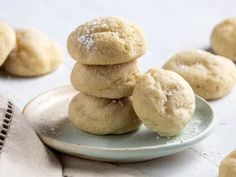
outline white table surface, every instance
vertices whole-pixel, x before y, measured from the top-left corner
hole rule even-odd
[[[193,1],[185,0],[161,0],[157,1],[153,0],[99,0],[56,0],[30,0],[26,1],[12,0],[0,0],[0,20],[5,21],[15,27],[33,27],[41,29],[62,46],[66,53],[66,40],[69,33],[78,25],[85,21],[98,16],[114,15],[124,17],[141,25],[144,29],[147,35],[149,44],[149,51],[140,61],[143,72],[152,67],[161,67],[164,62],[172,55],[180,50],[188,48],[198,48],[205,49],[209,48],[209,35],[214,25],[221,20],[228,17],[236,16],[235,8],[236,4],[236,0],[197,0]],[[218,166],[223,157],[236,147],[236,86],[233,91],[227,96],[222,99],[210,102],[215,114],[216,122],[214,131],[209,137],[186,151],[173,155],[146,162],[131,164],[117,164],[119,165],[137,169],[149,176],[162,177],[216,177],[218,172]],[[74,61],[65,53],[65,61],[57,71],[49,75],[36,78],[16,78],[0,73],[0,91],[6,92],[15,102],[22,109],[27,102],[37,95],[48,90],[64,85],[69,84],[69,77]]]

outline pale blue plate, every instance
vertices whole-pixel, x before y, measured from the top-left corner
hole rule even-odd
[[[135,162],[148,160],[176,153],[189,147],[205,138],[211,131],[213,127],[213,114],[212,110],[205,100],[197,96],[196,97],[196,109],[192,120],[182,132],[180,135],[170,138],[159,137],[158,134],[149,130],[143,126],[137,131],[123,135],[115,135],[101,136],[89,134],[81,131],[72,125],[67,118],[67,108],[70,100],[77,92],[69,86],[66,86],[50,91],[35,98],[29,103],[26,106],[23,112],[24,116],[28,119],[41,139],[50,147],[59,151],[69,154],[90,159],[113,162]]]

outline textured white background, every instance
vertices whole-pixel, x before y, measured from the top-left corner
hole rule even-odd
[[[188,48],[192,48],[209,49],[209,35],[214,25],[221,20],[228,17],[236,16],[235,8],[236,4],[236,0],[197,0],[193,1],[185,0],[162,0],[157,1],[153,0],[74,0],[27,0],[23,1],[17,0],[0,0],[0,20],[5,21],[15,27],[33,27],[41,29],[62,46],[66,53],[66,39],[69,33],[78,25],[85,21],[98,16],[112,15],[124,17],[141,25],[146,33],[148,38],[149,46],[149,51],[140,61],[143,72],[152,67],[159,67],[171,56],[180,50]],[[214,133],[206,139],[198,144],[187,150],[178,154],[141,163],[121,165],[128,167],[137,169],[150,176],[161,177],[216,177],[219,163],[223,157],[236,147],[236,87],[229,95],[222,99],[210,102],[215,112],[216,122]],[[0,90],[6,92],[15,102],[21,109],[31,99],[35,96],[43,92],[69,83],[69,77],[74,61],[66,54],[65,55],[65,62],[57,71],[44,77],[23,79],[11,77],[0,72]]]

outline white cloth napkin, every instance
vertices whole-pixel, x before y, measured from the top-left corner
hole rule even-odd
[[[62,168],[60,163],[57,157],[48,149],[44,146],[37,136],[32,128],[30,127],[28,122],[23,118],[21,113],[12,103],[9,99],[0,94],[0,130],[1,140],[0,165],[0,177],[44,177],[48,176],[53,177],[58,177],[62,176]]]
[[[5,97],[0,93],[0,177],[101,177],[107,176],[118,177],[144,177],[145,175],[136,170],[117,166],[112,164],[92,161],[61,154],[57,156],[52,151],[45,147],[29,124],[24,118],[20,112],[9,99]],[[58,159],[59,156],[60,162]]]

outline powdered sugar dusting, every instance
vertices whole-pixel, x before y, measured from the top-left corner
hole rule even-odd
[[[172,143],[179,142],[181,143],[187,139],[192,137],[198,134],[202,131],[201,128],[202,120],[200,119],[193,119],[185,128],[181,133],[182,134],[172,137],[169,138],[169,141],[167,141],[167,144]]]
[[[116,100],[112,100],[111,103],[114,104],[120,104],[118,105],[123,106],[123,104],[122,100],[118,100],[120,99]]]
[[[91,25],[95,28],[101,27],[99,28],[108,28],[108,25],[106,23],[102,22],[101,17],[94,19],[91,24],[93,24]]]
[[[94,38],[96,37],[95,34],[100,32],[107,31],[105,30],[109,29],[109,21],[111,18],[112,17],[108,17],[104,19],[103,17],[99,17],[89,22],[82,25],[74,31],[77,33],[77,41],[81,43],[84,47],[85,45],[85,49],[89,50],[89,52],[91,52],[95,51],[96,47]],[[119,36],[119,33],[117,32],[110,32],[112,36]]]
[[[172,90],[168,90],[167,92],[166,90],[166,96],[171,97],[169,96],[173,96],[174,92],[173,94]]]
[[[83,35],[78,37],[78,41],[84,46],[86,47],[86,49],[90,50],[94,48],[95,44],[95,42],[92,37],[91,35]]]

